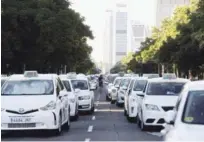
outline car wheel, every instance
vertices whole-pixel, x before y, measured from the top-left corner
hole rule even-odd
[[[127,112],[124,106],[124,116],[127,116]]]
[[[70,112],[68,112],[68,119],[66,123],[64,125],[64,129],[67,131],[69,131],[70,127]]]
[[[116,101],[111,99],[111,104],[114,104],[115,102]]]
[[[78,114],[77,105],[75,109],[77,109],[75,111],[75,115],[71,117],[71,121],[77,121],[79,117],[79,112]]]
[[[106,101],[109,101],[109,99],[107,95],[106,96]]]
[[[148,130],[148,126],[144,124],[142,114],[141,112],[141,115],[140,128],[143,132],[144,131]]]

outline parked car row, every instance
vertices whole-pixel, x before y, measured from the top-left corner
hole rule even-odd
[[[204,139],[204,135],[202,133],[204,129],[204,81],[197,81],[191,82],[190,80],[181,78],[177,78],[175,74],[165,74],[161,77],[152,73],[151,75],[144,75],[144,77],[116,77],[113,83],[108,85],[109,94],[107,95],[107,99],[114,103],[119,107],[124,106],[124,114],[129,122],[133,122],[137,123],[139,128],[143,131],[148,130],[153,127],[160,127],[165,129],[161,131],[167,141],[171,140],[175,141],[186,140],[195,140],[195,138],[202,140]],[[193,134],[192,138],[189,137]]]
[[[1,131],[26,130],[49,130],[49,132],[59,135],[61,133],[62,129],[69,130],[71,122],[71,120],[77,120],[79,116],[79,111],[87,111],[90,113],[94,113],[94,94],[93,90],[96,89],[92,86],[91,86],[89,81],[85,75],[72,73],[64,75],[48,74],[40,74],[36,71],[25,71],[24,74],[15,74],[8,77],[1,78],[2,87],[1,98]]]

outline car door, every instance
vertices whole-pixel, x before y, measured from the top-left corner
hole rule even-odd
[[[64,96],[60,98],[61,102],[62,117],[62,121],[65,122],[67,120],[69,113],[68,115],[69,110],[68,97],[66,96]],[[57,78],[57,87],[58,87],[60,91],[65,91],[65,88],[63,84],[59,78]]]
[[[130,83],[126,93],[125,94],[125,106],[127,111],[129,107],[128,108],[129,104],[129,96],[131,95],[133,86],[135,79],[132,79]]]

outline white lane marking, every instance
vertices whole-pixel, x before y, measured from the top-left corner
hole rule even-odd
[[[90,142],[90,138],[86,138],[85,141],[86,142]]]
[[[96,119],[94,115],[92,118],[92,120],[95,120]]]
[[[95,109],[95,112],[99,111],[97,110],[99,109]]]
[[[147,133],[155,136],[162,137],[162,134],[158,132],[147,132]]]
[[[93,130],[93,125],[90,125],[88,128],[88,132],[92,132]]]

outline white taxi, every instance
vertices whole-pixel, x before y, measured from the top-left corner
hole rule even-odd
[[[111,98],[111,103],[114,104],[117,99],[117,92],[119,88],[119,86],[121,82],[122,77],[116,77],[113,83],[110,94]]]
[[[124,104],[124,98],[129,85],[131,80],[131,77],[122,77],[121,82],[119,86],[119,88],[117,92],[116,103],[116,105],[120,107],[121,106]]]
[[[165,122],[167,123],[164,130],[162,130],[162,133],[165,134],[164,140],[167,141],[204,141],[204,89],[204,81],[195,81],[186,84],[178,99],[176,106],[173,111],[168,111],[166,116],[165,118]]]
[[[69,130],[70,124],[70,120],[69,118],[70,114],[70,110],[68,101],[67,97],[67,93],[61,81],[57,75],[51,75],[39,74],[35,71],[25,71],[25,73],[20,75],[12,75],[9,79],[3,86],[1,94],[1,131],[26,130],[52,130],[49,132],[53,132],[58,135],[62,132],[62,125],[67,130]]]
[[[9,77],[5,75],[1,75],[1,86],[3,86],[3,84],[7,81]]]
[[[128,90],[125,95],[124,108],[124,114],[127,118],[128,121],[132,122],[136,122],[137,112],[138,110],[137,109],[138,103],[140,98],[138,98],[137,94],[141,94],[143,91],[147,83],[147,78],[143,77],[135,77],[137,78],[132,78],[131,82],[128,88]]]
[[[77,75],[72,75],[66,74],[68,75],[60,75],[60,79],[61,79],[68,93],[68,98],[70,106],[70,116],[71,120],[76,120],[74,121],[78,120],[79,115],[78,112],[78,97],[77,92],[76,94],[71,83],[71,79]]]
[[[93,90],[95,89],[91,88],[91,87],[88,80],[85,76],[79,75],[81,76],[77,76],[76,79],[71,79],[71,84],[73,87],[78,97],[78,110],[81,111],[87,111],[91,113],[95,112],[94,111],[94,94]]]
[[[186,83],[190,81],[186,79],[176,78],[169,79],[167,78],[157,78],[153,79],[148,79],[148,82],[142,94],[137,93],[138,98],[140,98],[140,102],[138,104],[138,115],[137,119],[138,124],[141,129],[141,130],[145,130],[149,127],[158,126],[162,126],[164,123],[164,115],[165,115],[167,111],[172,110],[176,104],[177,99],[180,92],[185,84]]]

